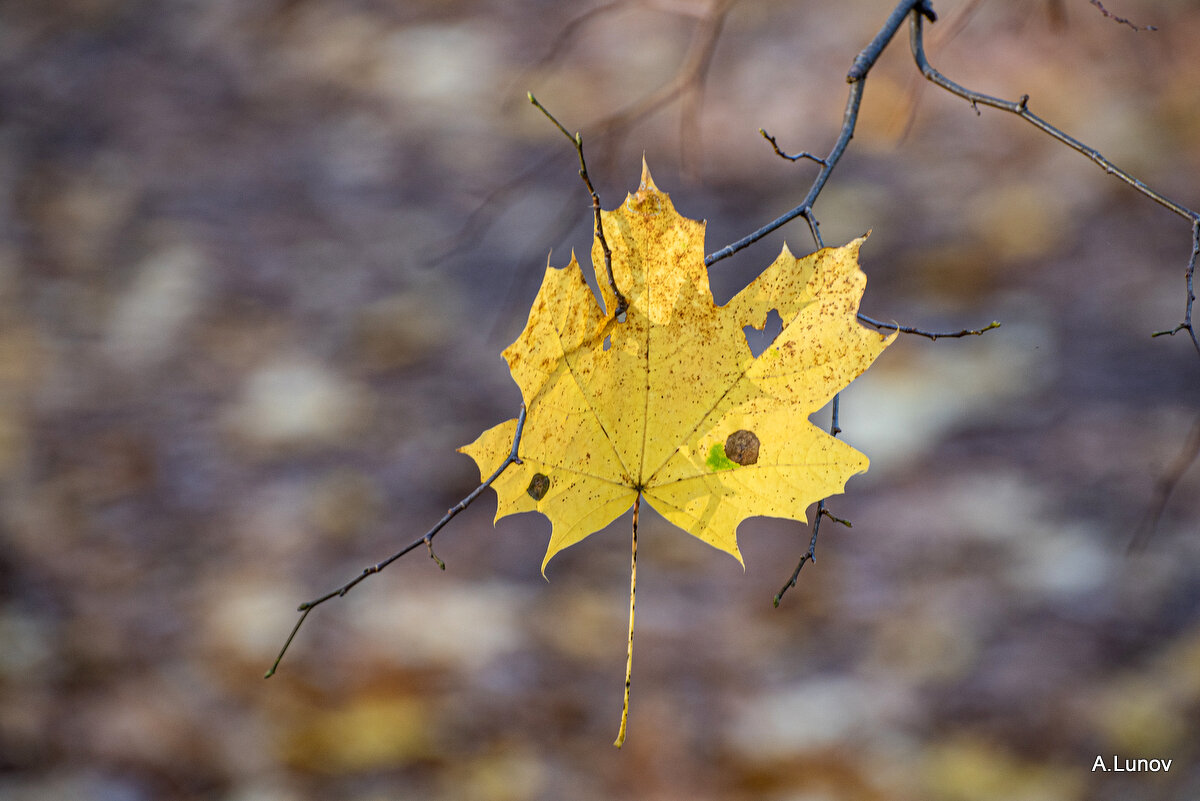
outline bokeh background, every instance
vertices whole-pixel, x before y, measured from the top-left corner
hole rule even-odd
[[[763,126],[788,150],[827,151],[840,124],[848,65],[890,12],[890,2],[736,2],[727,11],[703,85],[658,103],[712,16],[708,2],[587,3],[385,0],[7,0],[0,19],[0,799],[255,801],[417,799],[1115,800],[1200,798],[1200,467],[1180,460],[1200,410],[1200,358],[1184,336],[1149,338],[1183,319],[1189,225],[1018,120],[956,99],[916,78],[903,31],[868,79],[859,131],[816,207],[828,243],[866,231],[867,314],[940,331],[1004,322],[984,337],[934,342],[903,336],[843,398],[843,436],[873,461],[830,506],[854,528],[825,524],[818,557],[776,610],[770,603],[804,549],[809,533],[799,523],[754,519],[739,530],[747,567],[644,514],[632,715],[626,748],[612,749],[620,711],[628,589],[628,518],[556,558],[545,582],[538,572],[550,526],[532,514],[493,524],[490,492],[435,541],[445,573],[419,550],[311,616],[276,678],[261,679],[305,601],[413,540],[477,483],[472,462],[454,449],[517,411],[519,396],[498,353],[520,331],[544,265],[590,250],[590,208],[568,144],[523,97],[529,88],[585,140],[596,185],[607,208],[637,186],[642,153],[682,214],[708,220],[709,252],[783,213],[807,192],[814,165],[781,161],[756,133]],[[1108,10],[1158,31],[1134,31],[1083,0],[939,0],[928,42],[933,63],[962,84],[1010,98],[1029,92],[1032,107],[1168,196],[1200,209],[1200,5],[1192,0],[1110,0]],[[812,240],[800,222],[713,268],[714,293],[723,302],[773,258],[784,240],[805,251]],[[1093,773],[1096,756],[1172,759],[1169,774]],[[1179,474],[1172,496],[1160,506],[1164,478]]]

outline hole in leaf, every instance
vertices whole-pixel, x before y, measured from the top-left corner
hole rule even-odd
[[[606,336],[602,344],[602,349],[605,351],[609,350],[611,346],[611,336]]]
[[[537,472],[532,478],[526,492],[536,501],[540,501],[547,493],[550,487],[550,480],[548,476]]]
[[[743,329],[747,344],[752,354],[756,358],[772,344],[782,331],[782,318],[776,309],[772,309],[768,314],[762,328],[758,329],[747,325]]]

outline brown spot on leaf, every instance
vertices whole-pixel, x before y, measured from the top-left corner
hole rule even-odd
[[[742,429],[734,432],[727,437],[724,448],[726,457],[730,460],[740,465],[750,465],[757,462],[760,444],[758,437],[751,431]]]
[[[527,492],[535,501],[539,501],[545,497],[550,487],[550,481],[549,477],[541,473],[536,473],[532,478],[527,488]]]

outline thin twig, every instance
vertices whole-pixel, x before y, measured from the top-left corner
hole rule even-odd
[[[850,521],[835,516],[826,509],[826,500],[822,499],[818,504],[812,527],[812,533],[808,549],[801,557],[795,569],[786,583],[773,598],[773,606],[778,607],[784,594],[791,588],[795,587],[800,573],[804,565],[808,562],[815,562],[815,552],[818,539],[821,520],[826,517],[848,528],[852,527]],[[835,437],[842,432],[839,424],[840,398],[840,393],[833,397],[830,430],[830,434]]]
[[[374,565],[364,568],[357,576],[340,587],[313,600],[301,604],[298,608],[301,615],[286,640],[270,669],[265,673],[264,678],[270,678],[276,671],[282,659],[309,613],[318,606],[334,598],[345,596],[352,589],[368,577],[381,571],[395,561],[422,545],[426,546],[432,559],[444,570],[446,565],[433,553],[432,540],[447,523],[465,509],[511,465],[522,463],[517,453],[526,418],[526,407],[522,403],[510,453],[494,473],[446,513],[438,522],[421,537],[388,558]]]
[[[611,251],[603,231],[600,199],[589,177],[583,150],[582,136],[578,131],[572,136],[562,124],[535,98],[531,91],[527,95],[531,103],[541,111],[574,145],[578,154],[580,165],[579,173],[591,196],[594,215],[594,233],[602,248],[609,285],[615,296],[617,304],[613,317],[622,322],[629,305],[627,300],[617,287],[612,266]]]
[[[1104,17],[1108,18],[1117,23],[1125,25],[1131,28],[1135,31],[1154,31],[1158,30],[1156,26],[1140,26],[1125,18],[1113,14],[1108,11],[1099,0],[1090,0],[1091,5],[1095,6]]]
[[[1152,337],[1167,335],[1172,336],[1182,330],[1188,331],[1195,348],[1200,356],[1200,341],[1192,322],[1192,313],[1196,298],[1194,290],[1194,277],[1198,256],[1200,256],[1200,219],[1193,221],[1192,248],[1185,275],[1187,292],[1184,320],[1173,329],[1152,333]]]
[[[773,149],[776,154],[783,158],[794,162],[801,159],[807,159],[823,166],[827,165],[826,160],[808,152],[804,151],[794,155],[790,155],[782,151],[779,147],[775,137],[771,135],[762,128],[759,128],[759,133],[771,144]]]
[[[696,18],[697,23],[691,40],[670,80],[623,108],[587,123],[587,130],[594,131],[604,144],[602,156],[610,159],[618,149],[617,143],[634,125],[682,97],[683,101],[680,116],[680,158],[686,169],[693,160],[687,153],[700,129],[698,120],[708,73],[724,22],[736,0],[716,0],[700,14],[692,4],[640,4],[680,16]],[[584,12],[569,22],[553,38],[555,43],[548,54],[537,63],[536,68],[541,68],[559,59],[565,49],[563,45],[574,40],[584,25],[603,13],[618,10],[635,4],[618,0]]]
[[[908,334],[922,336],[935,341],[942,338],[960,338],[968,336],[978,336],[987,331],[992,330],[1001,326],[1000,321],[993,321],[980,329],[965,329],[953,332],[934,332],[912,327],[878,321],[860,313],[856,317],[862,322],[882,330],[893,330]]]
[[[859,80],[851,83],[842,129],[822,168],[818,174],[804,199],[799,205],[745,237],[705,257],[705,265],[709,266],[735,253],[759,240],[797,217],[803,216],[810,221],[810,228],[814,233],[814,240],[822,246],[816,235],[816,227],[811,218],[813,205],[853,135],[861,102],[864,80]]]

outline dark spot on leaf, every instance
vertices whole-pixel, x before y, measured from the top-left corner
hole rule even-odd
[[[760,441],[752,431],[742,429],[734,432],[727,439],[724,447],[726,458],[742,466],[755,464],[758,459]]]
[[[545,497],[550,487],[550,479],[545,475],[537,472],[532,478],[526,492],[536,501],[539,501]],[[757,439],[756,442],[756,450],[757,448]]]

